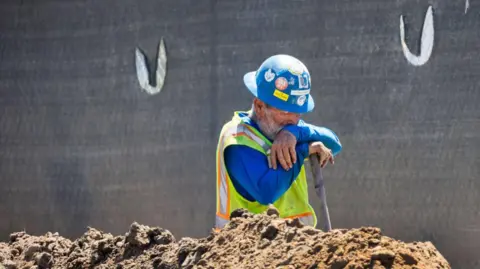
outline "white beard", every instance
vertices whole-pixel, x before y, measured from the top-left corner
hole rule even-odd
[[[262,121],[258,121],[258,124],[260,129],[266,137],[272,140],[274,140],[279,131],[283,128],[283,126],[279,124],[274,123],[272,116],[270,111],[266,110],[265,115],[266,119]]]

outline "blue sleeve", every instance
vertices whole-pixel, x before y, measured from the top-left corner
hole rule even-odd
[[[248,200],[252,201],[256,201],[263,205],[267,205],[273,203],[286,192],[297,177],[305,160],[308,156],[308,143],[297,143],[296,149],[297,157],[297,161],[289,171],[283,169],[281,165],[277,165],[277,169],[269,168],[267,156],[262,153],[247,146],[239,145],[233,145],[226,148],[224,152],[225,165],[231,179],[237,191]]]
[[[292,133],[297,139],[297,143],[306,143],[316,141],[322,142],[325,146],[331,150],[334,156],[338,154],[342,150],[342,146],[340,141],[336,134],[331,130],[327,128],[315,126],[307,123],[302,120],[301,119],[297,125],[288,125],[282,128]]]

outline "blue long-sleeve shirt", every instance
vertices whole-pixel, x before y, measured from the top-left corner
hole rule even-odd
[[[334,156],[338,154],[342,148],[340,141],[334,132],[326,128],[312,125],[300,120],[297,125],[288,125],[283,128],[292,133],[297,139],[296,151],[297,157],[297,162],[293,164],[291,169],[285,170],[281,165],[277,165],[277,169],[269,168],[267,157],[262,153],[249,147],[240,145],[233,145],[226,148],[224,152],[225,165],[234,186],[239,193],[246,199],[250,201],[256,201],[262,204],[266,205],[274,202],[278,199],[286,192],[298,175],[305,160],[308,156],[309,148],[309,142],[316,141],[321,141],[325,146],[331,150]],[[246,113],[240,113],[240,116],[245,123],[250,125],[260,131],[257,124],[248,117]]]

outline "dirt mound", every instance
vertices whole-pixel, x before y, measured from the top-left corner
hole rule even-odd
[[[208,237],[200,239],[186,238],[177,241],[169,231],[156,227],[148,227],[134,222],[125,236],[116,236],[91,228],[82,236],[73,242],[56,234],[48,233],[42,236],[31,236],[24,232],[12,233],[8,243],[0,243],[0,261],[5,269],[22,268],[152,268],[172,269],[177,268],[346,268],[350,269],[379,268],[450,268],[449,264],[430,242],[405,243],[382,235],[380,229],[372,227],[364,227],[357,229],[337,229],[327,233],[304,225],[299,220],[283,220],[278,218],[276,209],[269,209],[268,214],[255,215],[239,210],[232,213],[232,221],[220,232],[212,232]]]

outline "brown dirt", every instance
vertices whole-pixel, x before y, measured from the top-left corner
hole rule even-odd
[[[212,232],[208,237],[200,239],[186,238],[177,241],[169,231],[156,227],[148,227],[134,222],[125,236],[115,236],[89,227],[85,234],[73,242],[55,233],[48,233],[42,236],[33,236],[21,231],[11,234],[9,243],[0,243],[0,269],[27,268],[160,268],[166,269],[181,268],[345,268],[351,269],[378,268],[451,268],[449,264],[430,242],[421,242],[405,243],[383,235],[378,227],[364,227],[357,229],[335,229],[328,233],[306,226],[296,220],[283,220],[278,218],[276,209],[270,209],[267,214],[253,215],[241,210],[232,213],[233,220],[220,232]]]

